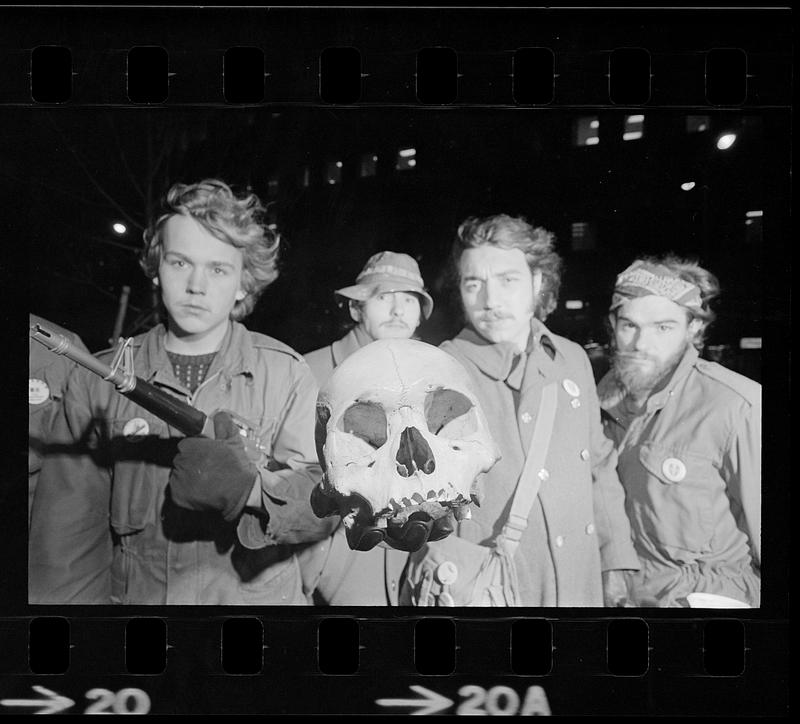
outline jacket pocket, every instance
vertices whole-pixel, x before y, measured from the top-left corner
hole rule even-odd
[[[177,439],[169,438],[169,430],[166,424],[151,416],[140,415],[109,420],[108,427],[109,464],[113,472],[111,503],[111,525],[118,534],[123,535],[142,530],[147,524],[154,525],[159,519],[159,507],[168,478],[171,462],[177,450]]]
[[[647,442],[639,451],[639,460],[647,472],[646,493],[643,500],[633,500],[634,514],[645,534],[660,542],[668,548],[673,549],[678,559],[689,562],[710,549],[710,542],[714,532],[712,499],[713,495],[713,481],[719,477],[711,459],[695,453]],[[681,551],[690,552],[688,557]]]
[[[262,571],[255,577],[246,582],[239,582],[239,594],[244,604],[277,605],[307,604],[308,602],[302,590],[301,574],[298,562],[294,555],[287,559],[273,564]]]

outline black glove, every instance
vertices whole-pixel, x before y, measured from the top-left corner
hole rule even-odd
[[[455,527],[455,520],[452,511],[434,519],[426,513],[419,511],[411,514],[406,521],[388,519],[385,529],[372,524],[362,524],[357,519],[351,527],[345,528],[349,547],[354,550],[368,551],[383,541],[391,547],[402,551],[413,552],[422,547],[425,543],[440,540],[451,534]]]
[[[241,514],[253,488],[258,472],[246,453],[243,440],[229,413],[219,412],[213,417],[215,438],[189,437],[178,442],[178,452],[174,459],[169,481],[172,499],[178,506],[197,511],[218,510],[226,521],[231,522]]]

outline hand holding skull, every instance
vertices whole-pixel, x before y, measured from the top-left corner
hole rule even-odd
[[[428,541],[440,540],[454,531],[455,521],[470,517],[470,503],[478,500],[477,478],[500,458],[465,369],[452,357],[437,347],[413,340],[379,340],[364,347],[339,366],[320,393],[317,406],[316,444],[326,474],[312,495],[312,507],[319,518],[338,513],[343,518],[350,548],[367,551],[382,541],[400,550],[415,551]]]

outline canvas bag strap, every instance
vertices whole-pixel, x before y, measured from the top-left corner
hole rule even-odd
[[[557,406],[558,392],[557,384],[553,382],[543,388],[534,429],[522,473],[517,484],[508,519],[501,530],[502,546],[512,559],[528,524],[528,518],[542,481],[539,474],[544,468],[551,439]]]

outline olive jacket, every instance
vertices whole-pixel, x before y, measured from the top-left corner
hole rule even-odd
[[[631,419],[623,405],[624,393],[610,372],[598,384],[606,434],[618,450],[618,472],[626,491],[627,508],[642,569],[633,579],[634,600],[640,605],[667,607],[687,606],[686,596],[694,591],[723,595],[757,607],[760,601],[761,447],[761,385],[718,364],[700,358],[695,347],[689,347],[666,386],[649,397],[644,411]]]
[[[306,604],[293,545],[326,537],[334,527],[330,520],[320,521],[312,512],[308,498],[321,473],[316,457],[313,436],[316,383],[301,356],[282,343],[232,322],[204,382],[191,394],[176,380],[164,346],[165,329],[161,325],[133,339],[135,373],[160,389],[184,400],[207,413],[226,408],[252,422],[270,462],[259,468],[263,505],[259,510],[247,508],[238,521],[228,525],[219,514],[191,511],[178,507],[170,500],[168,479],[180,434],[115,390],[113,386],[81,367],[70,378],[42,469],[33,504],[29,559],[29,599],[31,603],[132,604]],[[108,351],[97,356],[108,361],[112,353]]]

